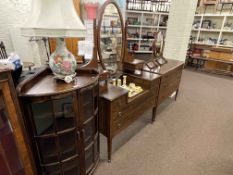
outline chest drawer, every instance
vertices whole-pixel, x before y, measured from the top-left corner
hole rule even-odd
[[[122,110],[122,109],[127,103],[127,95],[125,95],[117,99],[112,102],[112,112],[115,113],[121,110]]]
[[[175,81],[176,79],[180,79],[182,74],[183,66],[180,66],[176,68],[175,69],[168,72],[162,76],[161,84],[172,81]]]
[[[129,103],[120,111],[114,113],[112,123],[112,127],[114,135],[118,133],[124,129],[128,126],[133,122],[139,118],[144,112],[153,106],[154,102],[154,98],[149,93],[147,97],[147,94],[145,97],[147,98],[143,98],[137,99],[140,101],[138,102],[133,102]]]
[[[176,79],[173,81],[165,83],[161,85],[159,93],[158,104],[159,104],[164,100],[167,98],[174,92],[179,88],[180,80],[180,78]]]

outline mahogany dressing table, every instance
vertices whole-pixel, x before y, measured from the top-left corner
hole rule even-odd
[[[125,48],[125,29],[122,16],[119,8],[115,1],[109,0],[103,4],[99,17],[97,32],[97,43],[99,59],[104,70],[110,72],[110,77],[107,84],[105,86],[105,90],[101,90],[99,101],[99,125],[100,133],[107,137],[108,159],[109,163],[111,161],[112,147],[112,139],[116,136],[144,114],[149,109],[155,111],[157,103],[161,75],[148,72],[142,70],[144,61],[135,59],[128,54]],[[115,62],[106,56],[106,52],[116,52]],[[139,89],[140,92],[133,94],[130,88],[131,85]],[[153,112],[152,118],[153,120],[155,114]]]

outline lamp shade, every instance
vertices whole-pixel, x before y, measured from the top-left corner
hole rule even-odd
[[[73,0],[32,0],[32,12],[26,22],[21,28],[21,34],[24,36],[28,36],[49,37],[53,37],[57,38],[58,37],[62,38],[71,37],[78,37],[78,38],[86,36],[86,31],[85,27],[77,14],[73,4]]]

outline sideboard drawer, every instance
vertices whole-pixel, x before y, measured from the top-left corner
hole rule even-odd
[[[124,128],[124,126],[127,126],[127,116],[122,114],[122,115],[115,120],[113,122],[113,133],[117,133],[118,132]]]
[[[168,82],[161,84],[159,96],[158,100],[158,104],[159,104],[174,92],[179,88],[180,80],[180,76],[179,78],[172,80],[174,81]]]
[[[114,101],[113,101],[111,105],[112,105],[112,110],[113,112],[117,112],[122,109],[122,107],[126,105],[127,103],[127,95],[123,95],[125,96],[122,96]]]
[[[114,135],[118,133],[127,127],[133,122],[138,119],[138,117],[142,115],[143,114],[145,110],[149,109],[154,103],[154,98],[149,93],[142,98],[139,98],[138,101],[144,102],[139,105],[138,106],[139,102],[134,102],[128,103],[128,105],[123,108],[119,111],[114,113],[112,122],[113,134]]]
[[[162,77],[161,84],[165,83],[163,82],[173,81],[175,79],[180,79],[182,74],[183,66],[180,66],[176,68],[177,69],[172,70],[167,73]]]

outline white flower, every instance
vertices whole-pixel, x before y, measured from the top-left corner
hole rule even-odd
[[[66,76],[64,80],[67,84],[71,83],[73,80],[72,76]]]

